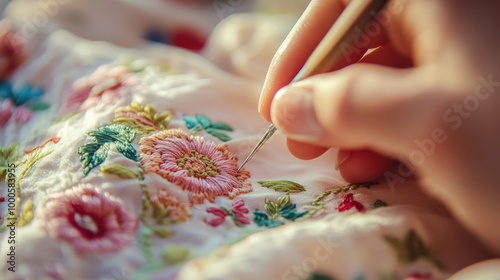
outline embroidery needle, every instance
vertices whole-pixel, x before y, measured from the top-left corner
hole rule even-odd
[[[341,62],[343,59],[347,59],[351,49],[355,49],[361,51],[356,46],[355,42],[360,34],[360,30],[365,30],[370,23],[378,24],[375,18],[389,0],[352,0],[350,2],[312,53],[299,72],[292,81],[293,83],[314,75],[327,72],[334,66]],[[277,129],[272,123],[247,157],[237,170],[239,172],[255,155],[277,130]]]

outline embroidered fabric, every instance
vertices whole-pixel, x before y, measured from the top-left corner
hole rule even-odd
[[[0,173],[2,180],[0,191],[0,273],[4,279],[358,279],[442,279],[461,268],[489,257],[489,252],[452,219],[442,206],[422,193],[412,180],[393,187],[383,183],[348,185],[334,169],[335,149],[312,161],[300,161],[288,153],[283,135],[277,133],[241,172],[236,171],[238,164],[251,150],[267,126],[256,111],[260,86],[272,54],[291,26],[290,18],[244,15],[231,18],[219,24],[202,55],[165,45],[148,45],[139,49],[128,49],[108,43],[85,40],[66,31],[39,34],[26,42],[26,62],[6,81],[11,84],[30,84],[45,90],[41,100],[50,105],[24,122],[9,118],[1,128]],[[11,222],[15,225],[15,273],[9,270]],[[239,37],[235,45],[224,45],[222,38]],[[2,98],[2,108],[8,105],[9,99]],[[10,206],[10,192],[16,197]]]

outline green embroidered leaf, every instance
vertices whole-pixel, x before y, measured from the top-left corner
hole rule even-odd
[[[305,188],[301,185],[297,183],[291,181],[285,180],[272,180],[268,181],[258,181],[258,183],[267,188],[272,189],[278,192],[283,192],[296,193],[305,191]]]
[[[425,246],[423,242],[419,237],[414,230],[411,230],[406,234],[405,239],[405,245],[408,253],[407,253],[410,261],[412,262],[417,260],[420,256],[427,256],[430,254],[429,253]]]
[[[101,164],[107,157],[110,147],[110,143],[105,143],[101,144],[93,142],[86,144],[78,149],[78,153],[80,154],[80,161],[82,162],[83,172],[85,176],[95,167]]]
[[[130,143],[116,142],[115,141],[115,145],[118,151],[124,155],[126,157],[132,160],[137,162],[139,159],[137,155],[137,151],[135,149]]]
[[[111,143],[115,144],[118,151],[128,158],[137,162],[138,160],[137,153],[134,147],[130,144],[134,139],[136,135],[136,132],[127,126],[120,124],[108,124],[88,133],[89,136],[95,138],[95,141],[84,145],[78,149],[82,163],[83,171],[86,176],[94,167],[95,167],[101,164],[107,158]]]
[[[307,211],[303,212],[297,212],[296,209],[296,204],[288,204],[281,209],[280,213],[282,217],[289,220],[294,221],[299,218],[303,216],[308,213]]]
[[[8,165],[15,162],[18,157],[18,153],[19,147],[17,143],[12,143],[5,147],[0,147],[0,178],[4,177],[8,168]]]
[[[118,164],[108,164],[110,165],[102,166],[101,169],[101,173],[115,175],[123,179],[133,179],[138,177],[138,174],[128,168]]]
[[[275,202],[271,201],[270,200],[266,198],[265,201],[265,209],[271,220],[274,220],[278,218],[279,216],[279,210],[280,210],[278,206]]]
[[[431,254],[430,250],[426,247],[424,243],[414,230],[412,228],[405,236],[402,240],[388,236],[383,237],[390,245],[396,253],[397,256],[400,261],[406,264],[410,264],[416,261],[421,258],[429,262],[434,265],[439,269],[443,270],[443,265]]]
[[[192,129],[195,128],[198,124],[196,120],[188,116],[184,116],[182,117],[184,121],[185,122],[188,129]]]
[[[136,132],[128,127],[120,124],[109,124],[98,128],[94,131],[89,132],[88,135],[95,138],[99,142],[122,142],[131,143],[135,138]]]
[[[287,194],[286,195],[279,198],[278,201],[278,208],[281,209],[285,206],[289,204],[290,204],[291,200],[290,201],[290,196],[291,195]]]
[[[23,226],[29,223],[33,218],[33,204],[31,199],[30,199],[25,202],[25,203],[22,210],[21,211],[18,218],[17,223],[19,226]]]
[[[186,262],[187,261],[191,258],[191,252],[189,248],[187,248],[179,246],[172,246],[174,247],[169,247],[164,250],[162,254],[162,259],[165,265],[173,265]]]
[[[153,233],[157,236],[161,238],[168,238],[172,236],[173,236],[173,232],[170,230],[166,228],[158,226],[153,226],[151,229]]]
[[[382,207],[386,207],[387,205],[384,201],[377,199],[370,208],[371,210],[376,209]]]
[[[270,228],[272,228],[280,226],[284,224],[285,223],[281,221],[277,221],[269,220],[269,218],[267,214],[258,210],[255,210],[254,213],[254,221],[257,225],[262,227],[262,226]]]
[[[212,123],[212,125],[210,127],[214,129],[228,131],[233,131],[233,128],[226,124],[221,122],[215,122],[217,123]]]
[[[222,141],[226,142],[232,140],[230,139],[232,138],[227,135],[212,128],[207,128],[206,131],[208,133]]]
[[[34,112],[43,111],[49,108],[50,106],[50,104],[46,102],[42,101],[36,101],[26,104],[26,106]]]
[[[212,123],[211,122],[209,118],[205,116],[201,115],[196,115],[195,117],[197,122],[205,129],[210,127]]]

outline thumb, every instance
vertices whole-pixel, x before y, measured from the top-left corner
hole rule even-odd
[[[355,64],[338,71],[309,78],[284,88],[274,98],[271,108],[271,117],[277,128],[292,139],[325,147],[338,147],[348,149],[361,149],[368,148],[386,155],[395,157],[410,150],[418,137],[429,132],[439,121],[443,112],[444,94],[439,94],[434,81],[425,69],[420,68],[404,69],[396,69],[383,66],[366,64]]]

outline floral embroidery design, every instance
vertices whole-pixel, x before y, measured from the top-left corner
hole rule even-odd
[[[121,66],[113,66],[106,65],[99,67],[92,75],[80,79],[75,82],[71,91],[63,102],[66,112],[74,110],[85,110],[93,107],[97,110],[101,110],[127,96],[131,96],[130,92],[136,89],[139,82],[137,76],[126,68]]]
[[[170,224],[184,222],[188,220],[191,216],[191,212],[188,203],[182,203],[175,197],[168,194],[166,190],[161,190],[156,194],[152,195],[149,200],[151,205],[152,211],[151,215],[157,224]]]
[[[352,209],[353,207],[355,208],[357,212],[363,212],[365,211],[365,207],[360,203],[357,201],[355,201],[352,193],[349,193],[345,195],[337,208],[339,212],[343,212]]]
[[[4,79],[8,78],[23,61],[24,59],[23,53],[24,45],[23,43],[17,36],[9,27],[2,26],[3,22],[0,25],[0,79]]]
[[[112,144],[115,146],[118,151],[126,157],[134,161],[138,161],[136,149],[130,143],[135,139],[136,133],[135,131],[126,126],[117,124],[112,124],[110,125],[105,125],[95,130],[88,133],[88,135],[94,138],[94,141],[81,146],[78,150],[82,164],[84,174],[86,175],[95,167],[101,164],[107,157]]]
[[[34,166],[38,161],[52,152],[54,150],[47,150],[43,148],[50,142],[56,143],[60,140],[55,141],[51,141],[56,138],[51,138],[42,144],[30,149],[24,151],[25,154],[21,159],[19,155],[19,147],[17,144],[13,143],[4,148],[0,147],[0,176],[5,177],[6,170],[2,168],[6,164],[13,163],[16,167],[15,181],[13,178],[6,178],[6,183],[14,185],[15,191],[15,203],[13,211],[10,206],[7,217],[15,220],[18,226],[23,226],[31,222],[33,215],[33,204],[31,199],[26,200],[22,206],[21,211],[18,211],[22,202],[22,190],[20,186],[21,181],[26,177]],[[6,231],[7,227],[5,221],[0,218],[0,226],[1,224],[0,232]],[[14,175],[13,173],[9,173],[9,177],[11,174]]]
[[[425,260],[439,269],[443,271],[444,267],[443,265],[439,260],[435,258],[431,252],[426,246],[423,241],[418,235],[415,230],[409,230],[405,236],[401,239],[390,236],[384,236],[384,240],[388,243],[395,252],[399,261],[406,264],[410,264],[420,259]]]
[[[275,202],[268,199],[265,200],[265,213],[261,211],[257,210],[254,211],[254,221],[257,225],[266,227],[271,228],[277,227],[286,223],[282,220],[278,220],[281,217],[287,220],[294,221],[308,213],[307,211],[301,212],[297,212],[296,208],[296,204],[292,204],[290,199],[290,195],[288,194],[282,197],[281,197]]]
[[[172,114],[168,111],[160,113],[157,113],[153,107],[149,105],[142,105],[135,102],[131,102],[126,108],[122,107],[115,110],[115,118],[113,122],[116,124],[122,124],[127,126],[135,130],[139,134],[146,134],[156,130],[166,129],[168,125],[172,118]]]
[[[25,124],[32,118],[33,112],[42,111],[49,108],[49,104],[43,101],[36,100],[43,96],[43,91],[41,88],[37,88],[26,85],[17,90],[13,90],[10,84],[6,82],[0,82],[0,97],[3,101],[0,110],[0,128],[4,127],[13,115],[17,123]]]
[[[238,165],[236,156],[228,150],[226,146],[207,142],[199,136],[192,136],[179,129],[170,129],[140,139],[140,160],[146,173],[156,173],[171,182],[190,192],[190,202],[197,204],[202,203],[206,199],[212,203],[216,196],[226,196],[232,199],[240,194],[251,192],[252,188],[251,183],[247,180],[251,174],[246,170],[237,171]]]
[[[41,217],[44,228],[52,237],[63,240],[71,244],[77,252],[81,253],[88,252],[114,252],[118,251],[125,246],[131,243],[138,224],[137,219],[131,216],[127,213],[121,200],[108,194],[96,190],[90,185],[82,184],[78,186],[61,193],[56,194],[49,198]]]
[[[326,191],[317,197],[312,203],[313,208],[304,216],[304,220],[306,218],[316,217],[317,218],[327,214],[325,207],[330,204],[329,201],[335,198],[339,194],[347,192],[336,209],[340,212],[346,211],[354,207],[359,213],[365,210],[365,206],[358,202],[354,200],[353,193],[348,193],[356,190],[360,188],[369,188],[375,183],[363,183],[361,184],[351,184],[340,187]],[[377,200],[373,205],[369,207],[369,211],[370,210],[387,205],[383,201]]]
[[[195,115],[194,118],[186,116],[183,117],[187,127],[191,132],[192,136],[199,132],[204,130],[209,134],[215,137],[224,142],[231,140],[231,137],[221,131],[234,131],[230,126],[226,124],[221,122],[217,122],[213,123],[208,117],[201,115]]]
[[[244,215],[249,213],[249,210],[245,207],[245,203],[242,199],[238,199],[232,203],[232,208],[230,210],[222,206],[220,207],[210,207],[205,211],[214,215],[212,218],[203,220],[212,227],[216,227],[222,224],[227,219],[225,218],[229,216],[237,226],[241,226],[250,224],[250,220]]]

